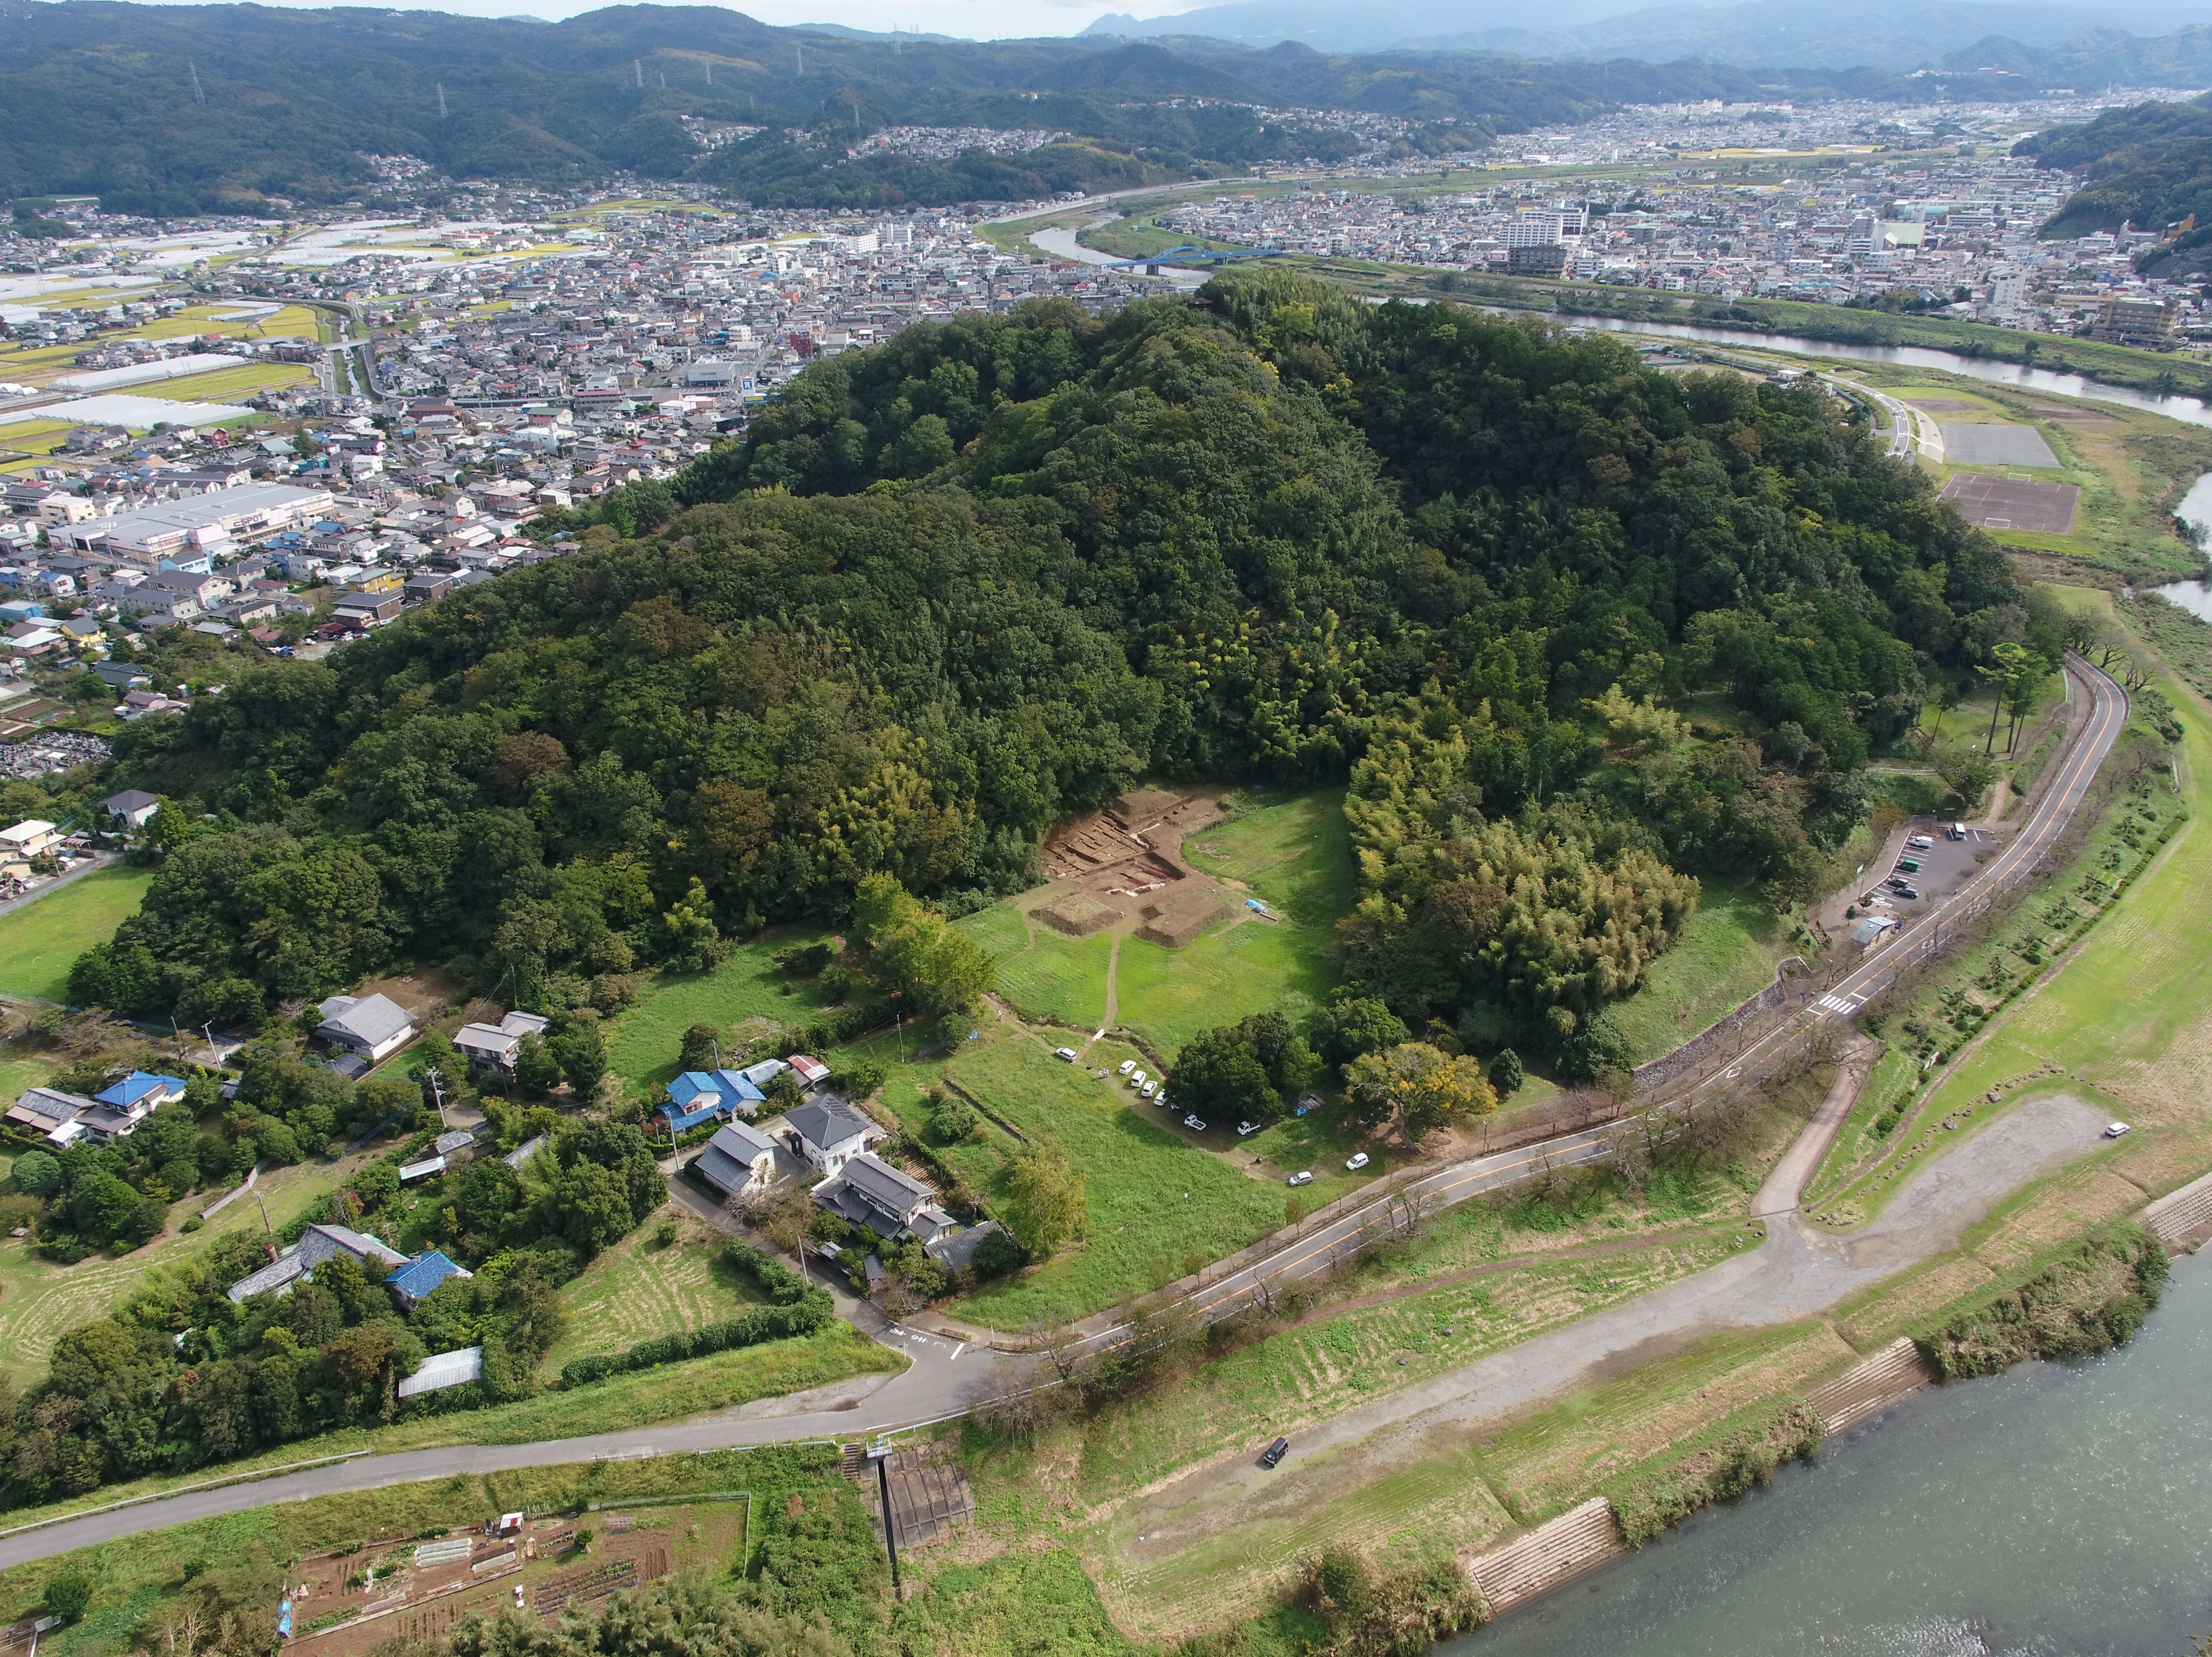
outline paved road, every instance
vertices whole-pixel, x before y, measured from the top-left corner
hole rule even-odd
[[[984,1370],[984,1355],[957,1341],[897,1326],[833,1286],[843,1316],[914,1360],[902,1375],[868,1377],[685,1422],[586,1437],[506,1446],[454,1447],[368,1457],[336,1466],[171,1496],[0,1538],[0,1569],[149,1530],[273,1502],[467,1472],[702,1451],[797,1440],[848,1437],[924,1423],[962,1411]],[[1914,1181],[1924,1194],[1856,1239],[1827,1240],[1801,1230],[1794,1218],[1773,1227],[1754,1288],[1741,1284],[1751,1256],[1578,1325],[1481,1362],[1486,1399],[1559,1379],[1539,1350],[1549,1339],[1609,1342],[1622,1335],[1732,1316],[1753,1318],[1805,1310],[1853,1285],[1901,1268],[1889,1234],[1908,1225],[1950,1232],[1965,1223],[1960,1203],[1945,1201],[1941,1163]],[[1832,993],[1747,1050],[1727,1073],[1667,1102],[1668,1108],[1686,1106],[1820,1019],[1850,1017],[1900,961],[1932,944],[1950,917],[2040,856],[2063,830],[2124,724],[2128,699],[2118,683],[2079,657],[2069,656],[2066,670],[2090,692],[2091,709],[2033,816],[1973,880],[1841,980]],[[1322,1269],[1356,1247],[1368,1225],[1384,1223],[1402,1195],[1390,1195],[1346,1215],[1190,1297],[1201,1316],[1225,1315],[1263,1283],[1279,1285]],[[1543,1169],[1595,1161],[1607,1153],[1602,1126],[1449,1167],[1405,1187],[1429,1205],[1445,1205],[1512,1184]],[[2070,1144],[2096,1114],[2078,1104],[2053,1126]],[[722,1222],[681,1181],[671,1188],[702,1217]],[[2046,1154],[2047,1136],[2033,1136],[2018,1151],[2032,1161]],[[1093,1335],[1091,1346],[1111,1346],[1127,1337],[1123,1326]],[[1993,1150],[2019,1130],[1991,1131]]]

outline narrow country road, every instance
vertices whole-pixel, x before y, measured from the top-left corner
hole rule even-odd
[[[1771,1321],[1816,1309],[1946,1246],[1996,1199],[2045,1166],[2093,1148],[2104,1118],[2080,1102],[2061,1098],[2025,1106],[1973,1136],[1959,1153],[1922,1169],[1875,1224],[1847,1239],[1817,1235],[1786,1210],[1771,1222],[1767,1242],[1742,1257],[1354,1411],[1322,1429],[1340,1439],[1479,1393],[1486,1410],[1555,1390],[1571,1376],[1643,1344],[1725,1323]],[[0,1529],[0,1569],[174,1524],[274,1502],[463,1473],[859,1435],[927,1423],[963,1411],[984,1369],[981,1355],[958,1341],[889,1323],[872,1306],[841,1296],[839,1310],[858,1326],[914,1360],[900,1376],[859,1380],[679,1423],[585,1437],[504,1446],[458,1446],[365,1457],[329,1467],[157,1498],[10,1533]],[[1850,1018],[1902,963],[1936,946],[1944,926],[2034,863],[2059,837],[2124,725],[2129,701],[2118,681],[2071,653],[2066,669],[2089,692],[2092,706],[2034,811],[1976,877],[1842,978],[1832,991],[1747,1049],[1727,1069],[1663,1102],[1662,1108],[1686,1108],[1822,1020]],[[1590,1162],[1607,1154],[1603,1126],[1450,1166],[1353,1211],[1188,1297],[1199,1316],[1224,1316],[1264,1284],[1298,1279],[1350,1253],[1410,1194],[1431,1206],[1446,1205],[1513,1184],[1546,1168]],[[1830,1101],[1807,1131],[1823,1144],[1841,1117]],[[1086,1345],[1108,1348],[1127,1338],[1126,1325],[1093,1333]],[[1818,1162],[1818,1151],[1803,1152],[1792,1168],[1800,1183]]]

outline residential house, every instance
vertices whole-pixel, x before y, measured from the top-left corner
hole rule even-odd
[[[404,1314],[440,1284],[450,1279],[469,1280],[473,1275],[435,1248],[422,1251],[392,1272],[385,1281],[385,1287],[391,1291]]]
[[[453,1045],[467,1059],[471,1075],[492,1071],[511,1077],[521,1040],[526,1035],[541,1035],[550,1021],[544,1016],[510,1010],[496,1025],[477,1023],[463,1026],[453,1036]]]
[[[854,1224],[863,1226],[887,1241],[911,1236],[928,1245],[957,1229],[956,1221],[936,1203],[936,1194],[930,1187],[872,1155],[862,1153],[849,1156],[837,1174],[817,1187],[811,1194],[816,1205]]]
[[[183,1098],[185,1085],[179,1078],[135,1071],[94,1096],[91,1107],[70,1123],[70,1144],[81,1141],[96,1146],[131,1135],[157,1106]]]
[[[333,996],[319,1005],[322,1020],[316,1033],[326,1041],[378,1064],[408,1041],[415,1033],[412,1016],[405,1009],[380,993],[363,998]]]
[[[4,1120],[28,1135],[43,1137],[59,1145],[65,1145],[78,1137],[74,1124],[86,1113],[96,1108],[90,1098],[46,1087],[32,1087],[21,1095],[4,1114]]]
[[[264,1266],[230,1285],[227,1296],[236,1304],[260,1293],[289,1294],[301,1281],[312,1281],[313,1268],[342,1253],[352,1256],[370,1282],[382,1281],[392,1271],[407,1264],[407,1258],[375,1238],[343,1226],[315,1223],[307,1226],[300,1241]]]
[[[788,1110],[783,1119],[793,1148],[811,1168],[824,1174],[836,1175],[852,1159],[886,1137],[878,1126],[835,1096],[827,1096]]]
[[[719,1069],[714,1071],[690,1071],[681,1074],[667,1086],[668,1100],[658,1109],[671,1123],[672,1132],[679,1133],[716,1115],[754,1115],[756,1106],[763,1101],[764,1095],[739,1072]]]
[[[690,1167],[699,1176],[728,1197],[742,1197],[766,1188],[775,1181],[775,1142],[748,1123],[734,1120],[720,1127]]]
[[[57,846],[63,837],[53,822],[30,818],[0,832],[0,863],[29,859]]]

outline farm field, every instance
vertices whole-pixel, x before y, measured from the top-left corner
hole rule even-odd
[[[1737,891],[1708,882],[1682,938],[1651,965],[1638,993],[1613,1007],[1611,1015],[1627,1040],[1632,1067],[1662,1056],[1690,1039],[1769,981],[1790,947],[1783,923],[1753,891]]]
[[[129,388],[135,393],[179,402],[218,402],[264,389],[313,380],[314,370],[307,364],[272,362],[246,364],[236,369],[221,369]]]
[[[643,980],[638,1002],[618,1016],[608,1040],[611,1071],[639,1083],[663,1083],[675,1077],[683,1035],[694,1023],[708,1022],[725,1030],[744,1019],[758,1017],[780,1024],[799,1023],[822,1009],[822,996],[812,983],[801,983],[787,994],[790,981],[774,967],[773,954],[786,944],[811,943],[825,935],[813,929],[777,930],[733,949],[720,968],[708,974],[653,973]]]
[[[960,1054],[946,1067],[949,1074],[1024,1133],[1049,1140],[1066,1151],[1083,1175],[1089,1195],[1085,1236],[1042,1267],[978,1291],[961,1303],[962,1316],[1016,1328],[1033,1318],[1068,1320],[1103,1309],[1243,1247],[1284,1223],[1284,1187],[1275,1181],[1249,1179],[1158,1120],[1148,1120],[1118,1077],[1094,1079],[1087,1069],[1063,1063],[1030,1038],[1006,1033]],[[1085,1057],[1094,1068],[1141,1055],[1111,1040],[1096,1044]],[[1006,1196],[1001,1175],[988,1191],[995,1200]]]
[[[94,944],[106,942],[119,922],[137,911],[153,877],[151,870],[111,866],[84,875],[0,917],[0,990],[57,1003],[66,1002],[69,972],[78,956]]]
[[[659,1334],[725,1321],[758,1297],[746,1291],[739,1277],[720,1264],[725,1238],[672,1206],[665,1206],[615,1246],[605,1251],[560,1292],[571,1320],[568,1329],[543,1363],[543,1373],[551,1378],[572,1358],[617,1352]],[[678,1240],[665,1247],[653,1243],[652,1236],[665,1217],[678,1221]]]

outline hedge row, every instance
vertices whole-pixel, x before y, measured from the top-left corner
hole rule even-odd
[[[725,1259],[758,1284],[772,1303],[752,1308],[735,1319],[692,1330],[680,1330],[639,1344],[619,1354],[586,1357],[568,1363],[562,1372],[562,1386],[573,1388],[602,1381],[611,1375],[682,1361],[771,1341],[814,1334],[835,1320],[834,1303],[826,1290],[808,1285],[798,1274],[742,1241],[732,1240],[725,1249]]]
[[[1689,1514],[1713,1502],[1733,1498],[1768,1480],[1778,1467],[1790,1460],[1811,1457],[1824,1436],[1822,1421],[1804,1401],[1791,1397],[1772,1410],[1754,1409],[1751,1418],[1678,1463],[1628,1485],[1610,1499],[1624,1539],[1632,1546],[1642,1546]]]

